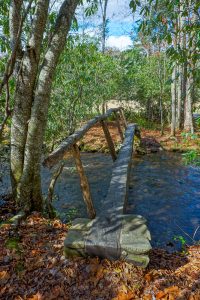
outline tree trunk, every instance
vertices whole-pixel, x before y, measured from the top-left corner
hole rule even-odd
[[[172,73],[171,94],[171,114],[172,112],[171,119],[171,135],[174,136],[175,136],[176,120],[176,66],[174,63]]]
[[[107,10],[108,0],[99,0],[102,13],[102,53],[105,53],[105,49],[106,33],[106,29],[107,17],[106,19],[107,14]]]
[[[193,134],[194,133],[193,118],[192,110],[194,94],[194,80],[195,62],[194,58],[196,50],[196,46],[197,38],[195,31],[191,31],[187,38],[188,59],[187,68],[187,72],[186,93],[185,103],[184,122],[184,130],[189,131]],[[191,15],[189,19],[189,25],[191,26],[197,22],[198,17],[195,11],[193,11],[192,6],[196,4],[196,1],[189,1],[190,9],[192,11]]]
[[[190,72],[187,79],[186,88],[186,92],[185,109],[184,127],[185,132],[186,131],[190,131],[193,135],[194,132],[193,121],[192,109],[193,97],[193,91],[194,79],[192,71],[190,71]]]
[[[79,0],[64,0],[59,12],[52,37],[42,65],[38,68],[40,57],[43,35],[45,28],[49,5],[49,0],[38,0],[31,37],[23,58],[21,71],[18,77],[15,95],[15,102],[14,113],[12,121],[11,140],[11,171],[13,182],[13,189],[19,207],[26,211],[37,210],[41,211],[43,207],[43,202],[41,188],[40,168],[41,164],[42,147],[47,118],[48,109],[54,72],[60,55],[64,47],[67,34],[70,28],[72,18]]]
[[[37,75],[38,67],[40,56],[40,51],[42,42],[43,34],[45,27],[48,12],[49,0],[44,1],[40,0],[37,3],[35,16],[35,20],[33,24],[33,28],[31,37],[27,46],[21,62],[21,66],[17,80],[15,93],[14,98],[14,106],[11,129],[11,174],[13,193],[16,198],[17,189],[23,172],[24,160],[24,153],[26,142],[28,127],[28,123],[30,119],[31,112],[31,108],[34,96],[34,89]]]
[[[181,119],[182,113],[182,102],[183,104],[182,98],[183,94],[182,96],[182,65],[179,64],[177,68],[178,68],[178,72],[177,87],[177,129],[180,130],[181,128],[181,121],[182,117]]]

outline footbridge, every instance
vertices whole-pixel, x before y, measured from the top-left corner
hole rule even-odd
[[[150,241],[151,237],[144,218],[140,215],[126,214],[127,195],[128,193],[130,173],[134,147],[134,140],[140,140],[140,132],[137,124],[127,124],[124,113],[123,108],[119,107],[108,110],[104,115],[97,116],[63,141],[58,148],[54,151],[44,160],[43,165],[50,168],[58,163],[58,168],[53,177],[50,186],[49,194],[51,194],[57,178],[62,171],[63,165],[63,160],[68,157],[67,153],[74,157],[77,169],[79,174],[83,197],[87,208],[89,218],[79,218],[74,220],[65,240],[65,253],[66,257],[83,256],[96,256],[113,260],[122,259],[144,267],[148,265],[149,259],[148,254],[151,248]],[[82,163],[78,143],[91,128],[98,123],[101,124],[113,161],[113,166],[112,175],[108,192],[102,207],[101,211],[97,216],[93,203],[89,185]],[[112,115],[114,115],[122,144],[118,154],[116,152],[114,143],[107,124],[107,120]]]

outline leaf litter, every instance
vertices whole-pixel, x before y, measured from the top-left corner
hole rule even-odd
[[[85,300],[102,299],[121,300],[141,299],[148,300],[158,299],[167,300],[171,300],[175,299],[180,300],[200,300],[200,246],[192,246],[187,249],[187,253],[168,253],[164,250],[160,249],[153,249],[150,254],[150,263],[147,269],[143,269],[132,265],[124,261],[110,261],[106,259],[101,260],[98,258],[86,258],[66,259],[63,254],[63,248],[68,229],[68,225],[64,224],[59,220],[50,220],[43,217],[38,213],[33,213],[15,229],[9,224],[5,224],[1,226],[0,245],[0,299],[31,300],[49,300],[54,299]]]

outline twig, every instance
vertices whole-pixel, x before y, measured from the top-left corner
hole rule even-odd
[[[198,226],[195,231],[193,235],[193,239],[194,239],[197,232],[200,227],[200,226]]]
[[[195,240],[186,232],[175,222],[175,225],[187,236],[195,243]]]

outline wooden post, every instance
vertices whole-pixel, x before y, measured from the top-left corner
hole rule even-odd
[[[123,109],[120,109],[119,111],[121,119],[124,125],[124,128],[127,129],[127,123],[124,113]]]
[[[51,204],[53,197],[55,185],[57,181],[58,178],[62,172],[64,165],[64,163],[61,163],[58,167],[54,174],[53,175],[49,185],[47,199],[49,204],[50,202]]]
[[[114,162],[117,158],[117,154],[116,153],[114,144],[108,128],[107,123],[102,120],[101,123],[106,139],[110,152],[111,155]]]
[[[74,144],[72,148],[73,150],[72,149],[73,156],[75,160],[77,170],[80,178],[80,182],[83,196],[84,202],[86,203],[87,209],[88,214],[91,219],[94,219],[96,215],[92,200],[91,195],[89,184],[86,176],[84,170],[81,160],[79,148],[78,148],[77,144]]]
[[[119,117],[117,113],[118,112],[114,112],[116,119],[116,121],[119,133],[122,143],[124,139],[124,137],[120,124]]]

